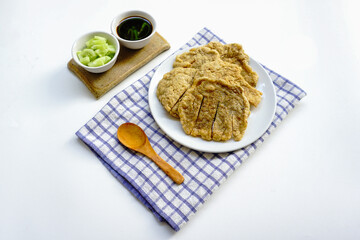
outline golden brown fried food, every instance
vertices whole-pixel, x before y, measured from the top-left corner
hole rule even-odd
[[[177,56],[173,64],[173,68],[170,72],[165,74],[158,84],[157,92],[157,96],[164,108],[174,117],[179,118],[183,129],[186,134],[196,137],[200,137],[206,140],[222,141],[226,141],[232,138],[237,141],[241,140],[247,127],[247,119],[250,113],[250,104],[256,107],[260,102],[263,94],[254,87],[257,85],[258,76],[251,68],[249,64],[249,57],[245,54],[241,45],[237,44],[228,44],[224,45],[216,42],[211,42],[207,45],[195,48]]]
[[[230,84],[225,81],[219,80],[214,80],[207,78],[201,78],[195,80],[195,81],[191,88],[187,91],[179,104],[179,114],[181,123],[185,133],[196,137],[198,136],[206,140],[224,141],[228,140],[232,137],[237,141],[241,140],[247,127],[247,119],[250,113],[250,104],[244,95],[243,90],[239,85],[234,84]]]
[[[157,90],[157,96],[164,107],[173,117],[179,118],[178,111],[178,106],[182,96],[191,86],[194,79],[206,77],[206,78],[217,79],[227,81],[230,83],[239,83],[244,90],[244,93],[251,105],[256,107],[261,102],[262,93],[247,83],[243,78],[241,74],[241,68],[238,66],[218,59],[214,61],[206,62],[197,70],[193,68],[182,68],[178,67],[167,73],[159,83]]]
[[[219,59],[220,59],[220,54],[216,51],[207,47],[203,46],[200,47],[194,48],[193,48],[188,51],[177,56],[173,64],[174,68],[178,67],[189,68],[199,68],[206,62],[213,61]]]
[[[196,69],[190,68],[173,68],[170,72],[166,73],[160,81],[157,88],[157,96],[159,100],[163,106],[169,113],[175,117],[177,117],[177,111],[173,112],[172,109],[179,100],[180,98],[191,85],[192,85],[194,76],[196,72]]]
[[[254,87],[257,85],[258,77],[257,73],[253,71],[249,64],[249,60],[250,60],[249,56],[244,52],[242,45],[235,43],[229,44],[225,44],[225,45],[218,42],[211,42],[204,46],[206,47],[215,50],[220,54],[220,58],[224,61],[235,64],[241,67],[243,70],[241,73],[243,77],[250,85]]]
[[[262,93],[255,88],[251,86],[248,82],[244,80],[243,76],[241,74],[242,69],[237,65],[227,62],[220,60],[215,61],[207,62],[201,66],[201,68],[195,73],[195,78],[205,77],[213,79],[219,79],[228,81],[230,83],[238,83],[244,89],[244,93],[250,104],[256,107],[261,101]]]

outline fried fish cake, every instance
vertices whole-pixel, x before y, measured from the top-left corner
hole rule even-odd
[[[228,82],[221,80],[215,80],[207,78],[200,78],[195,80],[191,88],[187,91],[179,104],[179,111],[180,121],[185,132],[185,133],[195,137],[200,137],[206,140],[225,141],[234,138],[234,140],[239,141],[243,136],[247,126],[247,119],[250,113],[250,105],[244,94],[243,90],[239,84],[229,84]]]
[[[186,134],[196,137],[200,137],[206,140],[222,141],[226,141],[232,138],[237,141],[241,140],[245,132],[247,125],[247,120],[250,113],[250,104],[256,107],[260,102],[263,94],[254,87],[257,85],[258,76],[251,68],[249,64],[249,57],[244,52],[241,45],[237,44],[228,44],[224,45],[220,43],[211,42],[207,45],[192,49],[184,53],[177,56],[173,64],[173,70],[163,76],[158,85],[157,92],[157,96],[164,108],[173,116],[179,118],[183,129]]]
[[[174,68],[178,67],[189,68],[194,68],[198,69],[199,68],[206,62],[213,61],[217,59],[220,59],[220,55],[219,52],[204,46],[200,46],[202,47],[193,48],[188,51],[181,54],[177,56],[173,64]]]
[[[229,44],[225,44],[225,45],[219,42],[211,42],[204,46],[206,47],[215,50],[220,54],[220,58],[224,61],[235,64],[241,67],[243,70],[241,73],[243,77],[251,86],[255,87],[257,84],[258,80],[258,76],[256,72],[254,72],[249,64],[249,60],[250,60],[249,56],[244,52],[242,45],[235,43]]]
[[[186,91],[192,85],[194,76],[197,70],[193,68],[173,68],[170,72],[166,73],[160,81],[158,85],[156,94],[159,100],[165,109],[168,112],[175,117],[178,117],[177,111],[172,111],[173,107],[174,107],[181,97]]]
[[[184,93],[191,87],[194,78],[201,78],[205,77],[213,79],[217,79],[227,81],[231,84],[232,83],[240,84],[240,85],[244,90],[244,94],[252,106],[256,107],[261,102],[262,93],[247,83],[243,78],[241,74],[241,68],[238,66],[218,59],[214,61],[206,62],[197,70],[193,68],[175,68],[164,76],[162,80],[159,83],[157,90],[157,96],[164,107],[174,118],[179,118],[178,111],[178,107]]]
[[[227,62],[220,60],[215,61],[207,62],[203,64],[199,70],[195,73],[195,78],[200,78],[204,77],[212,79],[219,79],[227,81],[230,83],[238,83],[244,89],[244,93],[249,102],[255,107],[260,103],[262,97],[262,93],[255,88],[251,86],[248,82],[244,80],[243,76],[241,74],[242,69],[237,65]]]

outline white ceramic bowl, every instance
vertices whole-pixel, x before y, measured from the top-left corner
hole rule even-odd
[[[155,20],[150,14],[143,11],[133,10],[129,11],[127,11],[120,14],[116,16],[113,20],[111,24],[111,31],[114,36],[120,41],[120,45],[132,49],[139,49],[143,48],[146,44],[148,44],[150,40],[153,36],[155,34],[157,25]],[[126,18],[131,16],[135,16],[142,17],[148,20],[152,24],[153,30],[152,28],[152,33],[147,37],[143,39],[139,40],[127,40],[120,37],[117,33],[117,28],[121,21]]]
[[[120,50],[120,46],[118,40],[112,34],[101,31],[95,31],[83,35],[75,41],[72,47],[72,56],[75,62],[86,70],[93,73],[101,73],[106,71],[110,69],[115,63],[119,54]],[[116,52],[114,56],[109,62],[102,66],[96,67],[90,67],[85,65],[81,63],[77,55],[77,52],[83,49],[86,45],[85,46],[86,41],[87,41],[94,37],[95,36],[99,36],[103,37],[107,39],[109,43],[115,46]]]

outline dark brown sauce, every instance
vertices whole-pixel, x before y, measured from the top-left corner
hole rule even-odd
[[[143,39],[147,37],[152,33],[153,27],[150,21],[145,18],[137,16],[131,16],[126,18],[121,21],[117,28],[117,34],[122,38],[128,40],[139,40]]]

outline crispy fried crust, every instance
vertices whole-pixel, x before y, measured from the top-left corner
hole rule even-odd
[[[160,81],[157,90],[157,96],[164,108],[173,116],[180,119],[184,132],[189,135],[196,137],[200,137],[206,140],[226,141],[232,138],[237,141],[241,140],[245,132],[247,125],[247,119],[250,113],[250,105],[256,107],[260,102],[263,94],[255,88],[258,80],[258,75],[253,71],[249,65],[249,57],[245,54],[241,45],[237,44],[228,44],[224,45],[216,42],[211,42],[207,45],[192,49],[184,53],[177,56],[173,64],[173,69],[168,73],[166,73]]]
[[[194,76],[196,72],[196,69],[190,68],[174,68],[169,72],[165,74],[162,79],[159,83],[157,89],[157,96],[159,100],[163,106],[166,110],[171,113],[171,110],[188,88],[192,85]]]
[[[243,77],[250,85],[254,87],[257,85],[258,77],[257,73],[253,71],[249,64],[249,60],[250,60],[249,56],[244,52],[242,45],[235,43],[230,44],[226,44],[224,45],[218,42],[211,42],[204,46],[211,49],[212,49],[218,52],[220,55],[221,60],[231,63],[235,64],[241,67],[243,70],[241,73]]]
[[[199,78],[201,79],[196,79],[193,85],[185,94],[179,105],[179,114],[181,123],[185,132],[186,133],[195,137],[200,137],[206,140],[225,141],[234,138],[234,140],[239,141],[243,136],[247,126],[247,119],[250,113],[250,104],[244,95],[243,90],[239,85],[229,85],[226,81],[209,79],[210,78]]]
[[[174,68],[178,67],[189,68],[194,68],[198,69],[199,68],[206,62],[213,61],[219,59],[220,59],[220,54],[216,51],[207,47],[203,46],[201,47],[193,48],[188,51],[177,56],[173,64]]]
[[[245,80],[241,74],[242,70],[239,66],[231,63],[220,60],[215,61],[207,62],[201,66],[201,68],[195,73],[195,78],[205,77],[213,79],[220,79],[228,81],[230,83],[235,83],[239,84],[244,89],[244,93],[250,104],[256,107],[261,101],[262,93],[252,86]]]

